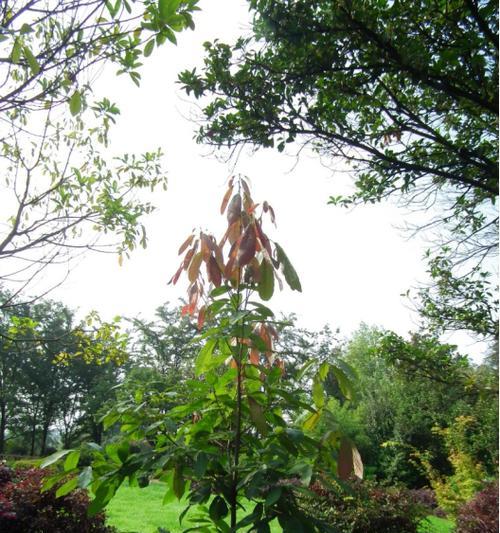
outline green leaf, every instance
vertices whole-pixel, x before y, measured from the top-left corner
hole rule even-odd
[[[73,94],[70,98],[69,103],[70,111],[73,116],[75,116],[79,114],[82,108],[82,99],[80,91],[76,90],[75,90]]]
[[[90,484],[92,481],[92,468],[91,466],[87,466],[82,470],[78,476],[78,487],[81,488],[87,488]]]
[[[31,70],[33,75],[36,76],[40,71],[40,66],[36,58],[29,48],[26,46],[24,46],[23,49],[24,56],[26,59]]]
[[[78,477],[74,476],[76,477],[73,477],[56,490],[56,498],[58,498],[64,496],[73,490],[77,488],[78,484]]]
[[[121,462],[125,463],[127,459],[130,454],[130,446],[128,441],[124,440],[120,444],[117,449],[117,455]]]
[[[316,426],[320,419],[321,414],[320,412],[316,412],[311,414],[311,415],[307,417],[303,424],[303,429],[307,431],[311,431]]]
[[[283,273],[286,281],[292,290],[302,292],[301,284],[298,276],[294,268],[283,250],[279,244],[275,243],[276,250],[277,252],[278,260],[282,265],[283,269]]]
[[[64,468],[65,472],[69,472],[77,467],[80,456],[80,450],[74,450],[67,456],[65,461],[64,464]]]
[[[158,5],[159,10],[160,18],[164,20],[164,19],[168,18],[169,12],[169,0],[159,0]]]
[[[208,463],[208,457],[206,453],[204,452],[199,452],[197,455],[196,460],[194,464],[194,470],[195,476],[199,479],[203,477],[206,471],[206,470]]]
[[[120,483],[118,480],[114,479],[112,480],[107,480],[101,483],[96,490],[95,497],[90,504],[87,511],[89,516],[94,516],[102,510],[115,494],[118,487],[119,487]]]
[[[297,381],[300,382],[300,381],[305,374],[308,369],[313,365],[314,365],[316,361],[313,359],[311,359],[305,363],[299,370],[297,374]]]
[[[24,23],[21,27],[19,31],[21,35],[25,35],[26,34],[34,32],[33,27],[26,23]]]
[[[174,493],[178,500],[180,500],[184,494],[185,488],[185,480],[182,473],[182,468],[180,465],[176,465],[174,472],[172,487]]]
[[[74,451],[73,449],[68,449],[70,450],[64,450],[56,452],[53,454],[44,459],[40,466],[41,468],[45,468],[50,465],[53,464],[63,457],[70,453]]]
[[[145,57],[149,57],[152,53],[154,49],[155,44],[154,39],[151,39],[146,45],[143,53]]]
[[[294,475],[298,475],[304,485],[308,486],[310,482],[312,475],[313,471],[312,467],[309,463],[301,462],[297,462],[288,472],[289,474]]]
[[[274,290],[274,270],[272,264],[264,258],[261,263],[260,268],[261,279],[258,286],[258,291],[259,295],[263,300],[267,301],[272,297]]]
[[[255,426],[260,433],[264,436],[268,434],[269,430],[264,414],[263,410],[261,405],[255,401],[252,397],[248,396],[248,400],[250,412],[250,417]]]
[[[120,414],[113,411],[112,411],[108,413],[101,419],[105,430],[109,428],[115,424],[119,419],[120,418]]]
[[[226,503],[224,499],[220,496],[216,496],[212,501],[209,508],[209,515],[211,519],[215,522],[227,516],[229,511]]]
[[[162,480],[166,482],[167,488],[164,497],[161,504],[165,505],[174,501],[176,497],[174,492],[173,489],[173,480],[174,472],[170,470],[166,476],[162,477]]]
[[[328,375],[330,368],[330,364],[326,361],[322,363],[319,369],[318,374],[321,380],[324,381]]]
[[[269,493],[267,495],[265,501],[265,507],[270,507],[280,499],[282,492],[282,488],[280,487],[273,487]]]
[[[195,375],[198,377],[205,372],[211,368],[211,362],[212,356],[214,349],[217,344],[218,340],[215,338],[209,338],[201,349],[196,359],[195,364]]]
[[[15,64],[19,64],[21,57],[22,48],[20,39],[16,38],[14,41],[13,47],[11,53],[11,61]]]
[[[325,399],[324,390],[322,383],[317,379],[315,379],[313,383],[312,391],[312,395],[315,406],[319,409],[323,407],[325,403]]]
[[[343,370],[336,366],[332,366],[331,369],[337,380],[340,389],[345,398],[349,400],[353,400],[355,393],[354,388],[350,380],[346,375]]]
[[[55,475],[45,478],[43,482],[41,492],[45,492],[50,489],[54,486],[67,475],[64,471]]]

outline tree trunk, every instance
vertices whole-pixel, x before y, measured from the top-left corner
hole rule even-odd
[[[3,455],[5,452],[5,443],[7,419],[7,414],[6,403],[4,399],[1,399],[0,402],[0,455]]]
[[[36,430],[36,417],[33,417],[31,427],[31,435],[30,452],[30,456],[34,456],[35,454],[35,450]]]

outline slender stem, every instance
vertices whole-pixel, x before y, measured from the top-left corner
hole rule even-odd
[[[234,450],[234,459],[232,477],[231,497],[230,508],[230,525],[232,533],[236,531],[237,515],[237,507],[238,485],[239,479],[238,472],[241,443],[241,425],[242,391],[242,367],[243,345],[242,341],[245,323],[245,318],[242,318],[241,323],[242,333],[238,347],[239,351],[236,361],[237,375],[236,398],[236,420]],[[236,312],[240,311],[241,305],[241,269],[238,267],[236,292],[237,302],[237,307]],[[244,308],[246,307],[246,299]],[[241,187],[239,183],[239,189]]]

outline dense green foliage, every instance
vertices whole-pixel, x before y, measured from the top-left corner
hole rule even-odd
[[[498,195],[498,11],[494,1],[456,0],[451,2],[409,1],[249,0],[253,17],[253,33],[231,45],[216,41],[207,44],[204,71],[186,70],[179,77],[187,92],[202,100],[202,125],[197,139],[218,148],[248,143],[258,147],[274,147],[281,151],[294,140],[309,144],[325,158],[348,164],[355,178],[354,192],[348,197],[331,196],[331,203],[341,205],[376,202],[393,194],[413,209],[430,210],[424,226],[437,229],[429,255],[429,272],[434,285],[421,291],[419,307],[429,329],[435,332],[452,329],[466,329],[483,336],[498,338],[496,283],[489,275],[491,267],[483,261],[496,253],[498,237],[498,217],[493,205]]]
[[[0,453],[45,455],[49,449],[61,444],[65,447],[69,447],[85,438],[100,442],[102,435],[102,426],[98,421],[99,411],[107,401],[115,397],[112,388],[118,378],[117,364],[124,356],[125,340],[117,325],[101,328],[87,324],[76,324],[71,311],[62,304],[50,301],[42,301],[32,305],[19,305],[9,313],[5,312],[0,320]]]
[[[475,368],[453,346],[442,344],[435,338],[416,336],[407,341],[392,333],[368,328],[364,326],[352,338],[345,348],[345,360],[357,370],[356,401],[341,407],[333,405],[331,410],[333,421],[341,425],[358,444],[368,471],[378,479],[392,482],[401,481],[412,487],[428,484],[428,478],[422,467],[412,458],[415,451],[429,454],[431,463],[443,476],[453,473],[448,450],[435,427],[446,428],[453,424],[456,417],[461,415],[474,417],[465,440],[459,448],[470,455],[474,461],[482,463],[490,476],[496,476],[498,465],[498,406],[496,400],[496,368],[486,365]],[[388,446],[384,443],[398,444]]]

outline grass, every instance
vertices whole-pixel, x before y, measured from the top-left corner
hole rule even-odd
[[[115,526],[122,533],[157,533],[159,526],[167,529],[172,533],[180,533],[189,526],[189,512],[183,522],[183,527],[179,525],[178,517],[187,505],[183,502],[174,501],[162,506],[165,489],[164,483],[152,483],[146,488],[141,489],[136,487],[122,486],[107,507],[108,524]],[[453,529],[453,523],[447,520],[430,516],[420,526],[419,533],[451,533]],[[272,533],[278,533],[282,531],[278,524],[272,524]]]
[[[106,511],[108,518],[108,524],[115,526],[122,533],[157,533],[158,527],[163,527],[173,533],[180,533],[189,526],[189,512],[184,519],[182,528],[179,524],[179,517],[187,503],[174,501],[163,506],[162,502],[165,492],[165,485],[161,483],[153,483],[143,489],[124,485],[119,490],[116,495],[107,506]],[[271,524],[271,533],[278,533],[282,531],[278,524]]]
[[[419,529],[419,533],[450,533],[454,530],[454,525],[452,521],[446,519],[440,518],[433,516],[429,516],[421,523]]]

